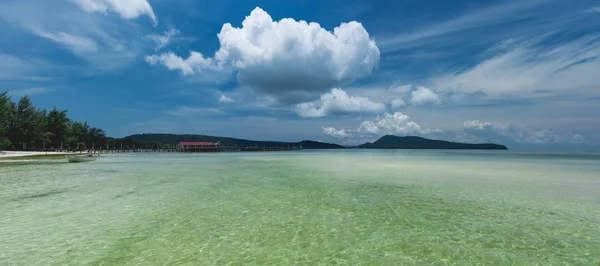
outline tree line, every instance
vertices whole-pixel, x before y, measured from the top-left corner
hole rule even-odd
[[[159,147],[158,143],[136,143],[132,140],[127,138],[121,139],[107,137],[104,130],[96,127],[92,127],[86,122],[73,121],[68,116],[67,110],[60,110],[55,107],[49,111],[35,107],[28,96],[24,96],[17,102],[13,102],[7,91],[0,93],[0,150],[79,150],[126,149],[133,149],[137,144],[139,148]]]

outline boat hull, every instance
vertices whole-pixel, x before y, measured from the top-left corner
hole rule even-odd
[[[87,156],[67,155],[66,157],[67,157],[68,162],[72,163],[85,162],[95,161],[96,159],[95,157]]]

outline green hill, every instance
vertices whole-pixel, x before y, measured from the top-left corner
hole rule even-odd
[[[502,145],[485,143],[483,144],[473,144],[452,142],[440,140],[435,140],[412,136],[403,137],[388,135],[382,137],[373,143],[366,143],[358,146],[358,148],[373,149],[458,149],[481,150],[507,150],[507,147]]]

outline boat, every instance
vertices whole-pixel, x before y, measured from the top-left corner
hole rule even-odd
[[[84,162],[95,161],[97,156],[95,156],[91,154],[86,154],[88,155],[66,155],[67,160],[71,163]]]

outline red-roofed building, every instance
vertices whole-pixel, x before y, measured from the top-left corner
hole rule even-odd
[[[179,150],[183,152],[217,152],[220,145],[219,141],[218,143],[212,142],[180,142],[178,146]]]

